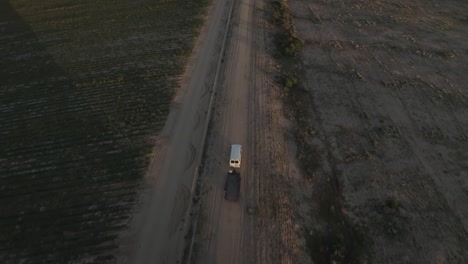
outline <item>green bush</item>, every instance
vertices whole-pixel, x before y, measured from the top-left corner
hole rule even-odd
[[[302,40],[296,34],[290,13],[289,7],[287,5],[284,1],[275,1],[273,4],[273,21],[280,30],[276,37],[276,44],[279,51],[282,55],[286,56],[291,57],[299,53],[302,49],[304,44]]]
[[[289,56],[293,56],[299,53],[302,49],[304,44],[302,40],[298,38],[295,34],[292,34],[288,37],[287,42],[283,47],[283,51],[284,55]]]
[[[292,74],[288,74],[284,76],[283,83],[284,88],[286,92],[290,92],[288,91],[293,88],[293,87],[297,85],[298,81],[297,77]]]
[[[389,199],[386,201],[386,205],[390,208],[393,209],[397,209],[399,206],[399,201],[395,199]]]
[[[284,1],[277,1],[273,2],[273,10],[274,8],[273,15],[273,19],[277,25],[286,30],[290,30],[289,29],[292,25],[291,21],[292,21],[289,9],[287,5]]]

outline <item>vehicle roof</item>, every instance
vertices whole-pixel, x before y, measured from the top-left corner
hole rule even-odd
[[[242,149],[241,145],[235,144],[234,143],[231,147],[231,152],[230,159],[233,160],[239,160],[241,155],[241,147]]]

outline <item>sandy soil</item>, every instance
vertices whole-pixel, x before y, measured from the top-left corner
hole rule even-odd
[[[317,169],[315,190],[320,189],[320,182],[330,178],[336,178],[345,202],[345,212],[355,225],[365,230],[370,240],[369,256],[373,263],[466,263],[468,259],[468,177],[467,173],[468,163],[468,74],[468,3],[464,1],[366,1],[290,0],[290,4],[299,36],[306,42],[303,54],[303,84],[311,96],[312,106],[311,125],[317,133],[311,144],[320,154],[321,166]],[[386,199],[396,200],[399,204],[395,210],[386,206]],[[311,225],[320,223],[312,217]]]

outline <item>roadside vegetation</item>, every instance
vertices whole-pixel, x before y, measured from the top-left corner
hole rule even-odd
[[[318,264],[360,263],[364,255],[365,243],[365,238],[362,233],[355,228],[343,213],[343,202],[339,185],[334,172],[325,180],[319,180],[314,177],[316,171],[320,169],[322,165],[321,160],[331,158],[321,154],[312,143],[314,137],[319,137],[318,133],[311,125],[310,120],[318,118],[313,112],[313,101],[309,92],[303,88],[300,77],[302,73],[300,54],[305,42],[297,36],[287,1],[276,0],[270,2],[271,21],[275,28],[274,42],[276,49],[276,59],[280,67],[277,83],[282,87],[285,103],[290,116],[296,124],[295,137],[298,148],[297,157],[301,164],[307,181],[313,182],[315,191],[312,195],[314,202],[318,204],[317,216],[320,225],[304,228],[304,236],[306,240],[306,246],[312,260]]]
[[[79,260],[88,263],[115,263],[114,251],[119,231],[126,228],[133,207],[137,201],[136,192],[143,187],[142,180],[153,150],[153,139],[164,124],[171,100],[178,86],[178,77],[182,72],[202,23],[208,0],[186,1],[77,1],[13,0],[0,3],[0,28],[2,40],[0,46],[0,133],[2,140],[0,154],[0,263],[75,263]]]
[[[287,2],[280,0],[275,0],[272,4],[273,20],[276,26],[280,29],[276,33],[275,40],[275,44],[279,53],[280,54],[287,57],[292,57],[298,54],[301,50],[304,44],[302,40],[297,36]]]

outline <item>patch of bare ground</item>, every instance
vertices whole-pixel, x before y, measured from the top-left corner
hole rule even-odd
[[[310,199],[301,201],[312,206],[306,219],[309,233],[306,237],[314,263],[461,263],[468,262],[468,208],[465,204],[468,200],[468,115],[467,90],[468,54],[468,25],[467,21],[468,5],[465,1],[374,1],[290,0],[289,3],[298,35],[305,43],[301,58],[302,66],[298,76],[301,96],[296,101],[308,115],[298,129],[310,133],[299,142],[309,147],[304,150],[308,158],[318,161],[313,168],[313,186]],[[363,252],[354,252],[350,238],[355,238],[355,242],[368,245]]]
[[[251,92],[250,103],[255,109],[250,117],[251,127],[250,131],[254,160],[253,173],[250,184],[255,188],[251,195],[256,211],[253,211],[253,219],[256,243],[256,259],[251,263],[306,263],[311,262],[305,250],[302,238],[302,220],[299,213],[300,208],[296,206],[304,194],[310,191],[311,186],[307,181],[302,179],[300,169],[294,158],[298,150],[294,140],[294,124],[289,121],[286,112],[282,99],[282,87],[273,77],[278,74],[282,66],[276,62],[273,56],[276,50],[271,43],[278,41],[276,32],[268,20],[271,13],[271,1],[260,1],[257,13],[257,23],[259,27],[256,32],[256,56],[255,91]],[[294,37],[286,34],[286,38]],[[288,43],[282,42],[287,47]],[[293,48],[288,52],[294,52]]]
[[[300,169],[295,159],[298,149],[294,139],[294,124],[289,119],[283,99],[284,93],[280,84],[272,77],[277,76],[285,77],[282,73],[282,65],[278,63],[274,56],[279,51],[271,44],[283,40],[278,38],[277,29],[271,23],[271,16],[274,11],[271,1],[257,1],[256,16],[258,28],[255,37],[256,45],[255,90],[251,91],[250,105],[253,109],[250,118],[250,144],[252,145],[254,162],[252,177],[248,185],[252,186],[252,191],[249,195],[253,202],[250,211],[253,223],[256,258],[250,263],[311,263],[305,249],[305,242],[302,238],[303,219],[299,215],[301,210],[308,211],[306,204],[303,208],[297,206],[304,195],[310,192],[312,186],[309,181],[302,179]],[[288,52],[294,53],[294,47],[283,41],[283,48],[290,48]],[[285,31],[281,37],[289,38],[294,37]]]

